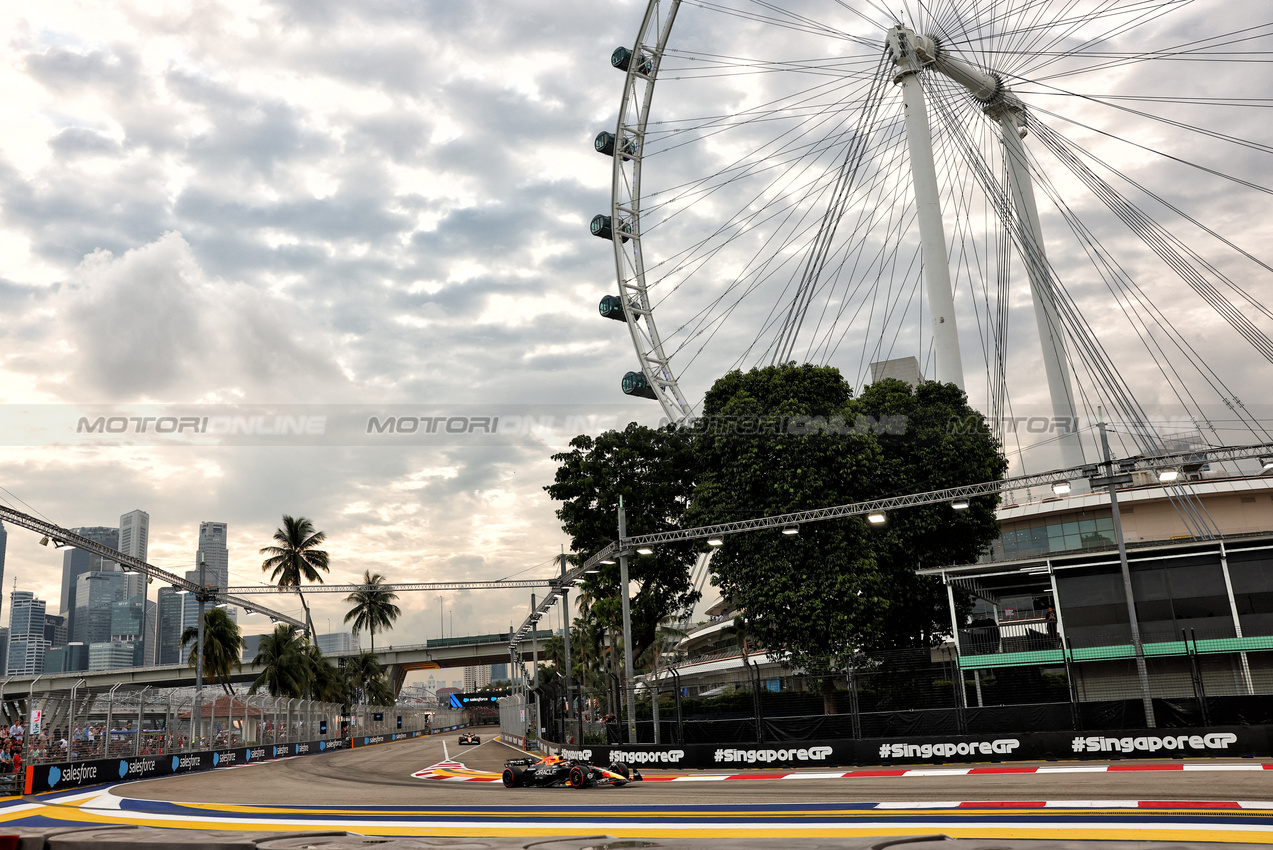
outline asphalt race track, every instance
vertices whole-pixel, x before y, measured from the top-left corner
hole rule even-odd
[[[1046,837],[1260,842],[1273,844],[1273,764],[1243,759],[1148,762],[950,765],[915,770],[869,769],[717,772],[643,771],[649,781],[618,788],[505,789],[497,778],[505,760],[520,752],[495,740],[497,729],[484,728],[481,745],[460,747],[454,734],[146,781],[13,799],[0,803],[0,820],[12,825],[133,824],[161,827],[245,830],[341,829],[364,834],[518,836],[609,834],[624,837],[749,837],[945,834],[958,837],[1003,838]]]

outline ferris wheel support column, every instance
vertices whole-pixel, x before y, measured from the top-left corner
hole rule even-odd
[[[918,39],[928,40],[901,26],[891,29],[886,42],[899,69],[893,81],[902,87],[908,147],[920,234],[922,261],[932,328],[937,380],[964,388],[964,379],[939,192],[926,105],[919,74],[924,65],[916,49]]]
[[[1053,424],[1061,431],[1058,435],[1063,464],[1068,468],[1085,464],[1082,446],[1079,438],[1077,412],[1065,352],[1065,346],[1044,250],[1042,230],[1022,140],[1023,129],[1021,113],[1004,109],[1004,115],[999,119],[1015,206],[1023,230],[1022,239],[1036,320],[1053,411]]]
[[[1024,105],[1004,84],[1001,78],[949,56],[932,41],[935,50],[932,59],[933,69],[962,85],[985,106],[986,113],[1000,125],[1014,206],[1021,229],[1020,240],[1028,277],[1053,411],[1053,422],[1057,429],[1063,462],[1066,467],[1082,466],[1085,462],[1078,431],[1077,413],[1065,351],[1065,345],[1050,278],[1037,205],[1023,142],[1027,113]],[[930,40],[920,45],[921,58],[927,58],[924,53]]]

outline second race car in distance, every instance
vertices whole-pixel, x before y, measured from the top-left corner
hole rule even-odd
[[[507,761],[502,777],[505,787],[563,787],[586,788],[606,785],[620,787],[632,781],[643,781],[639,771],[621,762],[612,763],[608,768],[602,768],[582,759],[566,759],[560,756],[552,755],[540,759],[532,758],[512,759]]]
[[[477,745],[481,743],[480,736],[470,732],[460,733],[458,743],[461,745]]]

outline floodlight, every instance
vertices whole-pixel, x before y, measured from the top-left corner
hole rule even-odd
[[[790,525],[783,527],[782,534],[787,535],[795,535],[799,534],[799,525]]]
[[[886,516],[884,512],[880,511],[874,511],[869,513],[867,517],[868,521],[873,524],[883,524],[886,520]]]
[[[1169,467],[1158,470],[1158,478],[1161,483],[1168,483],[1176,481],[1179,478],[1180,472],[1179,468]]]
[[[644,555],[650,555],[654,552],[653,548],[647,546],[643,546],[636,549],[637,554]]]
[[[718,537],[708,538],[707,542],[708,546],[717,547],[723,546],[724,542],[722,538]]]
[[[965,510],[970,507],[970,503],[968,499],[964,498],[956,499],[951,502],[951,507],[955,510]]]
[[[1071,483],[1067,480],[1063,480],[1052,483],[1052,491],[1057,495],[1064,495],[1071,492]]]

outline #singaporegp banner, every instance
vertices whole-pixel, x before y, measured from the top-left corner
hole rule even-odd
[[[349,741],[339,739],[160,755],[89,760],[58,764],[30,765],[25,769],[24,793],[29,794],[63,790],[90,785],[168,776],[294,756],[308,755],[349,748]]]
[[[543,743],[545,751],[604,764],[619,761],[640,767],[673,769],[778,768],[867,765],[902,767],[947,763],[1066,760],[1075,759],[1105,760],[1118,759],[1214,757],[1266,757],[1273,753],[1272,730],[1267,727],[1220,727],[1203,729],[1121,730],[1115,733],[1074,731],[1038,733],[938,736],[845,740],[727,744],[562,746]]]

